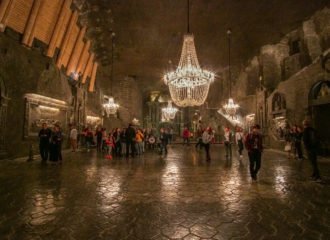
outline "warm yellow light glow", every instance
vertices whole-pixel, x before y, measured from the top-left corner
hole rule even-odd
[[[202,105],[205,101],[207,97],[209,90],[210,85],[214,80],[214,73],[206,70],[201,69],[198,60],[195,47],[194,40],[194,36],[191,34],[185,34],[184,37],[183,44],[180,61],[178,66],[176,70],[168,73],[164,75],[164,80],[165,84],[169,86],[170,95],[173,101],[176,105],[181,107],[194,106],[198,106]]]
[[[47,111],[58,112],[60,111],[60,109],[52,107],[45,106],[41,105],[37,106],[41,109],[43,109]]]

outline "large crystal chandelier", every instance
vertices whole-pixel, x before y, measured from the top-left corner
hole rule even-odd
[[[107,102],[103,104],[103,108],[108,118],[111,114],[112,115],[116,114],[119,107],[119,105],[115,103],[114,99],[111,95],[111,97],[108,97],[108,102]],[[112,95],[112,89],[114,65],[114,39],[115,35],[113,32],[112,37],[112,57],[111,70],[111,74],[110,91]]]
[[[231,54],[230,56],[231,44],[231,29],[229,29],[227,30],[228,42],[228,51],[229,55],[228,62],[228,69],[229,75],[228,73],[229,89],[229,96],[228,101],[223,107],[226,115],[232,118],[232,119],[236,118],[237,109],[239,108],[239,105],[235,103],[232,97],[231,96],[231,71],[230,60]],[[219,111],[221,111],[220,109]]]
[[[202,105],[205,101],[207,97],[209,90],[210,85],[214,80],[214,73],[206,70],[201,69],[198,60],[195,47],[194,40],[194,36],[189,33],[189,0],[188,1],[188,33],[184,35],[183,44],[180,60],[179,64],[176,70],[168,73],[164,75],[164,80],[165,84],[169,86],[170,95],[172,99],[175,104],[181,107],[194,106],[198,106]]]
[[[103,108],[108,118],[111,115],[117,114],[116,113],[119,107],[119,105],[114,102],[114,98],[113,97],[109,97],[107,102],[103,104]]]
[[[168,101],[168,106],[164,108],[162,108],[162,117],[166,120],[172,120],[174,119],[176,114],[178,110],[178,109],[172,106],[172,102],[170,101]]]

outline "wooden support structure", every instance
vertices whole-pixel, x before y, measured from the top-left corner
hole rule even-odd
[[[64,0],[62,4],[61,10],[51,38],[46,54],[49,57],[53,57],[54,53],[55,53],[56,45],[57,44],[61,29],[63,28],[65,18],[66,14],[66,9],[69,8],[72,2],[72,0]]]
[[[95,84],[96,76],[98,65],[98,63],[96,62],[94,62],[92,70],[91,79],[89,86],[89,92],[94,92]]]
[[[0,28],[0,32],[3,32],[5,29],[7,25],[8,18],[12,9],[14,0],[2,0],[0,7],[0,22],[1,26]]]
[[[39,11],[43,2],[41,1],[43,0],[34,0],[32,9],[29,17],[27,23],[23,36],[23,40],[22,41],[23,44],[29,47],[31,47],[33,42],[35,30],[36,22],[38,17]]]
[[[94,54],[93,52],[92,54],[90,54],[87,65],[83,74],[82,82],[83,84],[86,83],[87,78],[90,76],[92,67],[93,66]]]
[[[65,54],[66,50],[70,37],[71,34],[74,26],[75,25],[78,18],[78,12],[76,11],[74,11],[71,16],[69,24],[67,30],[65,34],[61,48],[61,51],[59,57],[57,61],[57,66],[60,68],[62,65],[62,61]]]
[[[81,28],[78,36],[74,45],[74,47],[70,57],[69,60],[67,68],[66,74],[69,75],[73,72],[76,72],[77,65],[84,45],[83,39],[86,32],[86,28],[85,26]]]
[[[87,64],[89,55],[89,51],[88,53],[91,44],[92,43],[88,40],[84,45],[83,49],[79,58],[79,59],[76,71],[77,73],[82,74]]]

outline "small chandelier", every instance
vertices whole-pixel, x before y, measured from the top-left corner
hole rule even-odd
[[[207,97],[209,90],[210,85],[214,80],[214,73],[206,70],[201,69],[198,60],[195,47],[194,40],[194,36],[190,34],[189,27],[189,0],[188,1],[188,33],[184,35],[183,44],[180,60],[179,64],[176,70],[168,73],[164,75],[164,81],[166,85],[168,85],[170,93],[172,99],[175,104],[181,107],[194,106],[198,106],[202,105],[205,101]]]
[[[109,97],[107,102],[103,104],[103,108],[108,118],[111,115],[117,114],[116,113],[119,107],[119,105],[114,102],[114,98],[113,97]]]
[[[176,114],[178,110],[178,109],[172,106],[172,102],[170,101],[168,101],[168,103],[167,107],[163,108],[162,109],[162,118],[166,119],[167,120],[172,120],[174,119]]]
[[[234,103],[233,99],[231,98],[229,98],[227,103],[223,106],[224,109],[226,114],[233,118],[236,114],[237,110],[239,107],[239,105]]]
[[[109,97],[108,100],[108,102],[103,104],[103,108],[107,115],[108,118],[111,114],[112,115],[116,114],[119,107],[119,105],[115,103],[114,99],[113,97]],[[112,88],[113,78],[114,60],[114,43],[115,33],[112,33],[112,55],[111,72],[110,90],[110,91],[112,95]]]
[[[230,63],[231,56],[230,52],[231,48],[231,29],[229,29],[227,30],[228,42],[228,54],[229,52],[228,61],[228,72],[229,90],[229,98],[227,103],[223,106],[225,114],[233,119],[236,118],[236,113],[239,106],[238,104],[235,104],[233,99],[231,96],[231,67]],[[222,112],[220,109],[218,112]]]

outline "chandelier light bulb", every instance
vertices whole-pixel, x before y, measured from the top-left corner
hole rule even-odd
[[[194,40],[194,36],[191,34],[185,34],[184,37],[183,44],[180,61],[178,66],[176,70],[168,73],[164,75],[164,81],[166,85],[168,85],[171,97],[173,101],[176,105],[181,107],[194,106],[198,106],[202,105],[205,101],[207,97],[209,90],[210,85],[214,80],[214,73],[206,70],[201,69],[198,60],[195,47]]]

